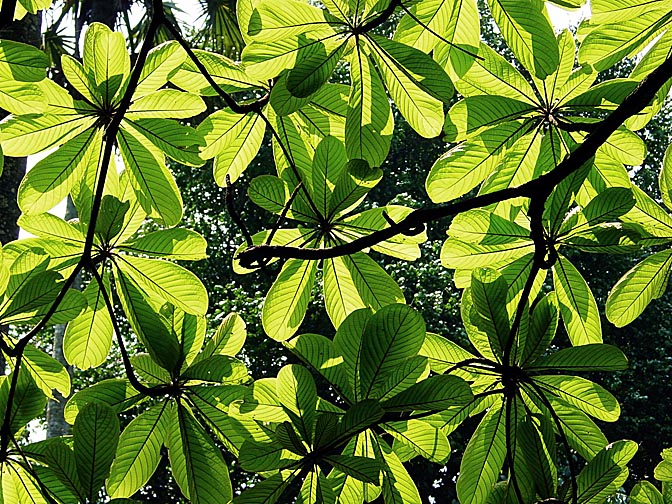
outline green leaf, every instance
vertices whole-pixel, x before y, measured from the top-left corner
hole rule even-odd
[[[425,336],[425,328],[424,321],[418,312],[405,305],[399,304],[393,304],[384,307],[377,311],[368,322],[362,335],[361,344],[361,356],[359,362],[359,370],[360,384],[355,387],[356,395],[358,389],[360,398],[368,398],[374,395],[377,389],[382,385],[389,374],[406,359],[416,355],[422,346]]]
[[[325,219],[329,216],[329,204],[332,199],[335,188],[340,180],[346,167],[347,160],[346,151],[342,142],[335,137],[331,136],[326,136],[318,145],[315,151],[312,165],[313,175],[311,191],[311,195],[317,208]]]
[[[649,481],[640,481],[632,489],[629,496],[629,501],[635,504],[664,504],[663,496],[657,488]]]
[[[214,166],[214,174],[216,182],[221,186],[226,186],[226,175],[230,176],[231,182],[235,182],[251,162],[259,150],[264,136],[265,124],[258,114],[250,113],[243,115],[237,114],[229,110],[222,110],[214,113],[200,123],[197,130],[205,139],[206,145],[201,151],[201,156],[205,159],[215,157]]]
[[[378,184],[382,178],[382,170],[378,168],[371,168],[366,161],[359,159],[352,159],[348,161],[335,186],[329,202],[329,215],[336,216],[346,213],[352,209],[356,208],[370,190]]]
[[[516,122],[508,122],[489,129],[481,133],[465,142],[454,147],[437,159],[429,172],[425,185],[428,194],[432,200],[437,203],[450,201],[469,192],[483,182],[495,169],[501,161],[507,147],[511,145],[522,133],[522,125]]]
[[[83,98],[89,105],[102,106],[101,97],[98,92],[96,84],[93,77],[78,60],[67,54],[63,54],[60,61],[63,73],[68,82],[81,94]]]
[[[146,483],[155,471],[161,458],[161,448],[168,429],[168,416],[165,412],[167,402],[152,408],[140,414],[129,423],[120,436],[116,454],[106,484],[106,488],[111,497],[116,498],[130,497]]]
[[[110,407],[103,403],[91,402],[82,408],[78,415],[73,428],[73,444],[77,471],[83,489],[89,501],[95,500],[102,485],[109,473],[112,462],[114,458],[119,438],[119,424],[116,414]]]
[[[414,481],[408,473],[406,469],[397,456],[385,443],[376,439],[376,450],[384,460],[382,484],[382,491],[385,503],[394,504],[421,504],[421,499]]]
[[[598,26],[586,35],[579,50],[579,61],[589,63],[598,71],[605,70],[626,56],[634,55],[646,46],[670,20],[672,15],[667,8],[655,9],[647,8],[646,11],[624,23],[615,23]]]
[[[150,232],[136,239],[127,241],[117,247],[117,249],[132,252],[138,254],[142,254],[176,260],[183,260],[196,261],[207,257],[206,250],[207,244],[204,238],[199,234],[191,230],[179,228],[174,228]]]
[[[112,322],[102,295],[96,282],[91,282],[86,288],[84,292],[88,305],[82,314],[73,319],[66,328],[63,341],[63,352],[67,362],[82,369],[86,369],[100,365],[107,357],[111,344],[113,329]]]
[[[443,107],[441,100],[427,93],[428,89],[423,83],[426,79],[431,85],[435,84],[442,98],[452,96],[452,87],[446,83],[450,82],[443,70],[430,58],[420,51],[396,42],[382,38],[375,38],[367,48],[372,59],[375,63],[396,106],[412,128],[419,134],[426,138],[432,138],[437,136],[441,133],[444,120]],[[405,64],[414,64],[412,69],[406,68]],[[383,104],[372,103],[375,108]],[[442,83],[443,87],[435,83]]]
[[[0,43],[0,74],[5,78],[18,81],[29,82],[36,82],[40,81],[46,77],[45,69],[49,66],[49,62],[44,52],[28,44],[16,42],[9,40],[2,40]]]
[[[286,207],[290,197],[290,192],[289,185],[285,181],[278,177],[273,175],[261,175],[251,180],[248,190],[248,195],[251,201],[260,207],[273,213],[280,215]],[[291,218],[296,214],[289,209],[286,214]]]
[[[434,49],[437,61],[442,62],[449,58],[451,52],[458,52],[461,48],[474,54],[478,52],[480,29],[476,2],[469,0],[431,0],[413,4],[405,15],[401,19],[394,34],[394,40],[428,53]]]
[[[204,421],[208,428],[212,430],[231,453],[238,457],[243,443],[251,437],[260,441],[270,439],[268,435],[255,420],[233,413],[231,406],[243,398],[247,390],[244,386],[231,386],[213,387],[209,385],[193,386],[188,387],[189,397],[198,413]]]
[[[328,504],[335,504],[336,498],[331,483],[322,473],[318,467],[313,471],[309,472],[302,485],[296,500],[296,504],[311,504],[315,503]]]
[[[91,117],[83,117],[78,114],[64,115],[31,113],[24,115],[7,117],[0,125],[0,130],[2,134],[2,147],[5,156],[24,156],[32,154],[63,144],[92,125],[94,121]]]
[[[351,255],[325,260],[323,272],[325,303],[327,311],[334,326],[338,328],[345,318],[353,311],[362,308],[369,308],[376,310],[391,304],[401,303],[405,301],[401,290],[394,280],[374,261],[364,253],[360,252]]]
[[[533,104],[537,103],[536,93],[523,75],[510,63],[495,51],[484,43],[481,43],[478,53],[479,58],[475,60],[471,57],[465,55],[459,51],[453,51],[449,69],[457,90],[461,94],[465,97],[486,94],[504,96]]]
[[[168,371],[152,359],[151,355],[147,353],[137,353],[129,357],[130,361],[136,374],[145,381],[150,384],[161,384],[163,385],[171,383],[171,377]]]
[[[660,194],[664,203],[668,208],[672,208],[672,143],[667,148],[664,155],[662,167],[659,176],[659,184]]]
[[[337,428],[337,439],[347,439],[375,425],[382,419],[384,412],[377,401],[369,399],[368,398],[351,406],[341,418]]]
[[[542,497],[547,498],[556,494],[558,477],[555,459],[555,434],[549,420],[542,416],[538,426],[532,418],[526,416],[519,421],[516,426],[516,443],[517,455],[522,455],[522,460],[517,460],[529,470],[538,492]]]
[[[602,342],[602,334],[599,314],[595,300],[591,291],[583,277],[575,267],[563,256],[559,256],[557,263],[553,267],[554,284],[560,306],[560,311],[570,339],[573,345],[582,345]]]
[[[233,500],[235,504],[276,504],[285,491],[290,486],[295,476],[295,472],[286,477],[281,474],[275,474],[264,480],[259,481],[253,486],[248,488]]]
[[[379,484],[381,467],[380,462],[374,459],[359,456],[341,455],[327,455],[324,459],[334,467],[340,471],[361,481],[377,485]]]
[[[372,208],[339,220],[336,224],[334,234],[345,241],[350,241],[377,231],[387,228],[390,224],[388,218],[395,222],[400,222],[411,214],[413,210],[407,207],[398,205],[388,205],[383,207]],[[427,240],[427,233],[423,231],[410,236],[398,235],[374,245],[371,249],[389,256],[411,261],[418,259],[421,255],[419,244]]]
[[[167,226],[175,226],[182,219],[182,202],[179,190],[172,175],[165,165],[164,156],[154,148],[142,143],[132,135],[120,129],[117,136],[117,142],[125,165],[128,169],[131,182],[142,207],[149,215]]]
[[[98,162],[98,155],[101,148],[102,134],[97,130],[93,129],[79,134],[70,140],[56,151],[35,164],[22,180],[18,193],[18,203],[23,212],[29,215],[34,215],[50,210],[66,197],[76,183],[85,176],[86,172],[95,168]]]
[[[240,407],[240,413],[245,415],[249,414],[256,419],[265,422],[282,422],[290,420],[285,410],[282,406],[277,396],[277,380],[274,378],[262,378],[255,381],[250,387]]]
[[[130,59],[126,47],[126,42],[122,33],[111,31],[107,26],[101,23],[92,23],[87,30],[84,41],[84,51],[83,66],[92,78],[96,85],[96,90],[105,103],[110,103],[115,95],[130,72]]]
[[[8,112],[19,115],[26,114],[30,114],[43,111],[46,107],[45,98],[39,87],[35,84],[31,83],[23,83],[4,79],[0,79],[0,107]]]
[[[206,312],[208,305],[208,296],[204,286],[194,274],[179,265],[163,260],[150,259],[127,255],[117,256],[115,263],[122,274],[132,280],[143,290],[156,295],[189,313],[203,316]]]
[[[464,242],[453,238],[449,238],[444,242],[441,252],[441,261],[442,265],[450,269],[462,269],[470,271],[478,268],[507,265],[522,258],[532,252],[534,247],[530,240],[522,240],[515,242],[496,245],[477,245]]]
[[[407,389],[428,376],[430,369],[428,365],[428,358],[418,355],[406,359],[388,375],[384,382],[376,389],[375,397],[381,400],[385,400]]]
[[[309,371],[299,365],[292,365],[290,364],[282,368],[278,374],[277,385],[277,395],[282,405],[286,408],[302,436],[308,441],[312,440],[315,422],[315,413],[317,402],[317,395],[315,383]]]
[[[64,418],[68,423],[73,424],[80,411],[88,404],[92,402],[96,402],[105,404],[112,408],[115,413],[119,413],[131,407],[140,401],[145,398],[137,392],[126,379],[107,379],[94,384],[87,388],[81,390],[71,397],[66,405],[64,412]]]
[[[415,453],[433,462],[441,464],[445,464],[450,457],[451,447],[445,434],[438,429],[421,420],[416,420],[412,419],[395,422],[389,422],[384,425],[385,430],[394,438],[395,442],[410,449]]]
[[[665,483],[668,483],[672,481],[672,461],[668,460],[663,460],[655,467],[654,472],[654,477],[658,480],[664,482],[664,489],[665,487]]]
[[[430,366],[433,372],[438,374],[442,374],[457,364],[465,360],[475,358],[475,356],[455,343],[448,339],[436,334],[428,332],[419,354],[428,357]],[[453,373],[463,378],[470,378],[473,374],[457,369]]]
[[[208,341],[203,349],[196,358],[196,362],[213,355],[228,355],[233,356],[240,352],[243,347],[247,335],[246,328],[246,324],[239,314],[235,313],[231,313],[226,316],[217,329],[216,333]]]
[[[160,314],[160,305],[151,301],[133,280],[124,275],[120,275],[116,278],[118,289],[119,301],[133,330],[140,340],[146,347],[153,359],[166,370],[173,370],[180,362],[180,345],[176,334],[168,327],[169,321]]]
[[[568,440],[570,447],[586,460],[590,460],[603,448],[607,445],[608,441],[597,425],[584,413],[566,402],[558,399],[554,396],[548,396],[549,400],[560,421],[564,433]]]
[[[323,336],[315,334],[303,334],[295,337],[285,343],[288,348],[311,367],[324,376],[330,384],[349,397],[352,397],[352,392],[347,374],[346,375],[344,360],[336,348],[336,345],[329,339]]]
[[[24,349],[22,364],[31,375],[35,383],[44,394],[54,400],[52,391],[57,390],[62,396],[66,397],[70,396],[71,384],[70,376],[67,369],[58,361],[44,352],[29,344]]]
[[[511,330],[509,322],[509,317],[506,307],[506,301],[508,286],[505,279],[495,270],[482,268],[472,271],[471,298],[474,310],[471,311],[470,322],[487,335],[490,346],[497,354],[501,354],[507,345],[507,341],[511,336]]]
[[[194,94],[171,89],[162,89],[133,100],[128,110],[126,117],[132,121],[141,119],[162,118],[169,118],[176,119],[187,118],[195,116],[206,110],[206,105],[200,97]]]
[[[193,364],[181,373],[181,377],[186,379],[208,381],[222,384],[234,384],[243,383],[249,380],[248,371],[244,364],[239,360],[227,355],[212,355]]]
[[[625,355],[616,347],[604,344],[589,344],[576,347],[572,347],[563,349],[539,360],[532,366],[527,368],[528,370],[541,369],[551,369],[569,372],[596,371],[618,371],[627,369],[628,365],[628,361]]]
[[[163,43],[151,49],[148,54],[142,69],[138,83],[133,94],[134,98],[143,96],[160,88],[180,70],[184,61],[187,57],[187,54],[177,41],[172,40]]]
[[[11,410],[9,420],[9,428],[12,434],[16,433],[20,430],[24,428],[27,423],[39,415],[43,413],[47,403],[47,398],[38,387],[29,372],[20,370],[18,375],[16,390],[11,405]],[[6,413],[11,383],[13,376],[13,372],[2,377],[0,381],[0,411],[4,417]]]
[[[373,168],[381,165],[387,156],[390,146],[394,126],[394,122],[386,93],[378,74],[361,47],[357,45],[355,49],[355,54],[350,56],[351,80],[352,84],[345,126],[345,142],[348,159],[365,159]]]
[[[264,329],[269,336],[277,341],[284,341],[293,335],[298,329],[305,315],[310,297],[311,290],[315,279],[316,267],[316,261],[306,261],[291,259],[286,262],[268,293],[265,300],[262,312],[262,321]]]
[[[302,34],[312,34],[333,33],[328,21],[324,10],[306,4],[295,0],[289,0],[283,5],[283,9],[278,9],[273,2],[262,0],[256,7],[250,19],[247,32],[256,41],[269,42],[296,37]]]
[[[425,411],[446,409],[453,406],[465,404],[473,400],[473,395],[469,386],[461,377],[449,375],[438,375],[425,379],[390,398],[380,404],[387,411],[409,411],[416,410]]]
[[[466,139],[472,139],[475,135],[483,133],[483,129],[515,121],[534,115],[536,108],[528,102],[504,96],[488,95],[477,95],[475,96],[467,97],[457,102],[450,110],[446,118],[444,129],[446,134],[446,138],[453,141],[460,141]],[[489,136],[484,139],[493,138]],[[517,128],[521,126],[516,124]],[[511,131],[512,127],[507,129]]]
[[[219,54],[202,50],[195,49],[194,53],[213,79],[224,91],[229,93],[248,89],[262,84],[252,79],[247,75],[243,66]],[[216,96],[217,92],[206,79],[191,59],[187,59],[170,78],[171,82],[184,90],[201,95]]]
[[[123,125],[126,131],[134,135],[141,141],[147,140],[171,159],[190,166],[201,166],[205,162],[198,154],[199,147],[204,146],[205,142],[199,133],[193,128],[179,123],[173,120],[162,118],[150,118],[146,119],[139,119],[132,121],[125,119]]]
[[[300,42],[293,68],[288,72],[286,82],[287,88],[292,95],[301,98],[310,96],[329,80],[346,47],[345,41],[340,38],[329,38],[314,43]],[[299,40],[307,38],[302,33]]]
[[[284,422],[279,424],[275,430],[275,436],[282,446],[285,449],[293,453],[304,457],[307,453],[306,447],[292,426],[292,422]]]
[[[636,453],[638,448],[637,444],[633,441],[618,441],[608,445],[594,457],[577,477],[577,496],[578,502],[583,503],[600,502],[603,500],[598,497],[609,485],[621,475],[623,471],[627,471],[626,465]]]
[[[532,1],[521,3],[514,0],[490,0],[488,4],[494,19],[501,31],[502,35],[517,58],[530,72],[540,79],[544,79],[555,71],[559,63],[559,52],[553,29],[542,1]]]
[[[176,411],[171,412],[171,417],[173,427],[168,436],[168,451],[172,473],[183,494],[194,504],[210,504],[231,502],[232,492],[228,468],[219,450],[190,412],[185,407],[180,405]]]
[[[459,477],[457,481],[457,492],[461,503],[468,504],[479,504],[485,502],[499,476],[506,454],[504,410],[500,407],[493,406],[485,415],[468,443],[463,455],[460,467]]]
[[[538,383],[548,394],[552,394],[590,415],[598,419],[609,422],[616,421],[620,415],[620,406],[615,398],[603,388],[595,383],[580,377],[558,375],[556,376],[542,376],[534,377],[534,381]]]
[[[58,479],[76,496],[79,501],[84,500],[84,491],[81,486],[77,472],[76,462],[73,450],[62,441],[58,441],[49,444],[45,452],[45,460]]]

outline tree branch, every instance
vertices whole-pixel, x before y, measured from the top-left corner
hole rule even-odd
[[[171,22],[164,18],[163,24],[184,50],[208,83],[224,101],[233,112],[244,115],[250,112],[259,113],[270,99],[270,92],[257,100],[246,104],[240,104],[228,93],[223,90],[217,83],[203,64],[177,29]]]
[[[320,249],[311,248],[307,249],[285,246],[260,245],[247,249],[239,254],[239,260],[242,267],[253,268],[261,261],[275,257],[289,259],[319,260],[354,254],[424,224],[446,218],[468,210],[482,207],[517,197],[529,197],[540,196],[543,202],[546,194],[568,176],[589,161],[613,133],[629,118],[639,113],[655,96],[658,91],[672,75],[672,57],[668,57],[663,63],[644,79],[639,84],[610,115],[597,124],[595,130],[588,135],[583,142],[551,171],[523,184],[434,208],[423,208],[415,210],[397,224],[348,243]]]
[[[100,274],[95,267],[90,270],[96,282],[97,282],[111,320],[117,341],[119,347],[126,376],[133,387],[139,392],[149,396],[163,395],[163,393],[157,393],[157,388],[148,387],[140,383],[134,372],[129,356],[124,344],[119,324],[114,311],[114,306],[107,291],[103,280]]]

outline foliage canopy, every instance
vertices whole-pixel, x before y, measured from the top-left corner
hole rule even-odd
[[[35,236],[2,245],[0,260],[0,324],[22,328],[0,336],[0,347],[10,369],[0,383],[0,471],[2,503],[128,502],[148,482],[167,448],[172,475],[185,498],[196,504],[299,502],[304,504],[421,503],[421,497],[404,464],[417,456],[442,465],[451,455],[450,436],[472,417],[476,426],[462,455],[455,491],[462,504],[530,503],[546,499],[582,504],[602,502],[621,488],[638,445],[629,439],[609,443],[596,421],[615,422],[620,415],[619,401],[607,390],[579,373],[623,371],[629,362],[617,347],[603,342],[598,304],[580,270],[570,262],[575,253],[625,254],[657,247],[614,285],[605,306],[608,319],[619,328],[629,323],[666,290],[672,263],[672,216],[650,195],[632,183],[627,167],[641,166],[647,149],[640,132],[662,108],[672,84],[672,8],[668,0],[592,0],[591,15],[576,31],[555,31],[542,0],[488,0],[489,12],[516,61],[508,61],[482,40],[476,0],[238,0],[240,60],[189,45],[158,0],[152,1],[144,41],[131,58],[124,35],[95,22],[85,32],[81,61],[65,54],[57,64],[63,79],[57,83],[44,52],[14,41],[0,40],[0,107],[10,113],[0,124],[0,145],[6,157],[49,153],[27,173],[17,191],[21,226]],[[215,181],[229,191],[258,153],[266,137],[271,141],[275,166],[249,182],[248,197],[258,207],[278,216],[273,228],[246,237],[232,261],[238,274],[278,269],[260,315],[265,333],[297,357],[274,377],[253,379],[239,354],[246,341],[246,323],[234,312],[210,333],[207,291],[197,276],[174,261],[196,261],[207,257],[206,240],[181,226],[183,201],[169,163],[198,167],[211,162]],[[392,277],[368,253],[372,251],[407,261],[418,259],[428,223],[451,218],[439,258],[462,290],[461,318],[472,348],[462,348],[450,334],[432,334]],[[426,190],[435,206],[415,209],[383,202],[361,206],[381,179],[397,121],[402,119],[422,138],[444,137],[448,149],[427,169]],[[66,368],[33,344],[39,331],[55,323],[67,323],[63,346],[67,362],[83,370],[104,363],[116,336],[126,377],[101,381],[72,395],[64,411],[73,435],[30,444],[21,437],[27,423],[41,414],[55,390],[67,396],[72,386]],[[630,495],[632,502],[663,503],[672,499],[672,455],[668,449],[653,474],[663,485],[639,482]],[[325,335],[300,332],[314,288],[318,289],[335,332]],[[256,484],[235,495],[228,476],[230,457],[239,469],[260,475]],[[672,146],[660,166],[662,204],[672,209]],[[601,73],[626,58],[637,58],[629,77],[606,79]],[[48,7],[41,2],[4,0],[0,18],[16,5],[17,15]],[[79,218],[69,222],[47,212],[71,196]],[[126,323],[146,351],[131,356],[125,347]],[[582,0],[548,1],[569,11],[583,6]],[[71,288],[80,273],[86,280],[82,291]],[[132,417],[121,431],[119,414]],[[159,33],[172,39],[155,45]]]

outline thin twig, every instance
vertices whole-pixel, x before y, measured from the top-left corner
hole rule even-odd
[[[174,38],[185,51],[196,67],[216,93],[223,99],[226,104],[233,112],[244,115],[250,112],[260,113],[263,108],[269,100],[270,94],[268,93],[257,100],[246,104],[240,104],[228,93],[222,89],[214,79],[175,26],[168,20],[164,18],[163,24]]]
[[[114,306],[106,289],[105,284],[100,274],[94,266],[91,270],[91,272],[98,286],[101,293],[111,320],[112,324],[118,344],[127,378],[131,384],[137,391],[146,395],[153,396],[157,395],[157,389],[145,386],[138,379],[135,375],[132,364],[124,343],[122,333],[114,310]]]
[[[286,204],[284,205],[283,209],[271,231],[265,241],[267,245],[272,243],[272,239],[280,227],[288,212],[301,187],[303,186],[302,180],[295,188]]]
[[[226,176],[225,197],[225,201],[228,214],[240,230],[244,237],[246,243],[248,247],[252,247],[254,245],[252,237],[236,209],[233,201],[234,193],[229,173]]]

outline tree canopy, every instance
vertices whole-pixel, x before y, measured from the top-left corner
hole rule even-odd
[[[668,0],[573,0],[489,0],[480,10],[476,0],[247,0],[207,4],[206,26],[218,32],[182,33],[168,2],[150,1],[140,27],[118,32],[90,18],[79,25],[74,53],[57,55],[14,40],[0,39],[0,107],[9,113],[0,123],[0,148],[8,159],[42,154],[16,188],[20,227],[34,236],[1,244],[0,253],[0,348],[9,370],[0,379],[0,495],[4,504],[130,502],[146,486],[167,451],[171,474],[185,500],[197,504],[306,504],[419,503],[425,501],[406,466],[415,458],[442,465],[452,456],[460,460],[454,491],[462,504],[557,502],[599,504],[621,491],[638,444],[630,439],[607,439],[601,426],[620,419],[620,401],[597,381],[628,368],[628,357],[611,341],[604,342],[601,309],[616,328],[629,325],[665,292],[672,265],[672,146],[658,162],[658,190],[631,180],[647,156],[646,126],[664,112],[672,81],[672,7]],[[423,252],[433,254],[460,290],[461,328],[433,333],[381,258],[406,261],[408,271]],[[223,316],[210,302],[214,292],[186,265],[204,259],[240,233],[244,240],[225,260],[232,262],[230,284],[260,285],[236,276],[267,274],[273,279],[255,321],[233,312]],[[443,140],[443,152],[413,166],[432,204],[372,199],[396,158],[389,154],[402,124],[421,138]],[[206,238],[185,226],[181,175],[208,164],[236,230],[225,229]],[[69,371],[38,344],[37,335],[54,324],[67,324],[62,343],[66,362],[82,371],[104,365],[115,342],[124,373],[73,391]],[[637,254],[639,258],[598,305],[591,275],[576,266],[583,254]],[[628,496],[632,502],[666,504],[672,499],[672,451],[660,445],[662,459],[649,473],[659,482],[638,481]],[[28,423],[41,416],[56,392],[70,397],[63,412],[73,434],[33,443],[25,437]],[[248,325],[263,331],[269,353],[283,347],[293,359],[275,362],[277,373],[246,359]],[[49,1],[2,0],[0,29],[49,7]],[[576,30],[554,28],[546,6],[590,11]],[[324,335],[304,331],[309,312],[324,313]],[[78,217],[68,221],[49,212],[69,197]],[[229,474],[234,468],[251,474],[244,490],[234,489]],[[423,246],[434,230],[448,233],[440,249]],[[481,20],[490,15],[498,38],[481,36]],[[271,147],[251,178],[249,171],[267,142]],[[626,77],[612,75],[625,60],[631,67]],[[455,435],[465,442],[464,450],[450,448]],[[254,210],[240,211],[241,192]]]

